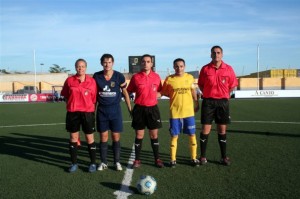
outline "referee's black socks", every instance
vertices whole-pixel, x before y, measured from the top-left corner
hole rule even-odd
[[[94,141],[93,143],[89,144],[88,145],[88,151],[90,156],[91,164],[96,164],[96,145]]]
[[[143,139],[141,139],[135,138],[135,158],[136,160],[140,160],[140,151],[141,153]]]
[[[200,133],[200,145],[201,157],[206,157],[206,151],[208,140],[208,134],[206,134]]]
[[[221,157],[224,158],[226,157],[226,142],[227,142],[226,138],[226,134],[218,134],[218,140],[221,152]]]
[[[151,139],[151,144],[155,160],[159,159],[159,145],[158,138],[154,139]]]
[[[77,162],[77,142],[69,142],[69,151],[71,159],[72,164],[76,164]]]

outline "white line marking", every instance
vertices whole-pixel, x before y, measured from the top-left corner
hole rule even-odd
[[[300,123],[300,122],[292,122],[274,121],[230,121],[233,123],[258,123],[275,124],[294,124],[299,125]],[[46,126],[61,125],[65,125],[65,123],[49,123],[47,124],[32,124],[16,125],[0,126],[0,128],[7,128],[24,127],[29,127],[42,126]],[[168,120],[166,120],[161,122],[165,123],[167,123],[170,121]],[[123,123],[131,123],[131,121],[123,121]],[[198,123],[201,121],[197,120],[195,121]]]
[[[0,126],[0,128],[7,128],[22,127],[28,127],[43,126],[47,126],[58,125],[62,125],[66,123],[49,123],[47,124],[33,124],[19,125],[14,125],[4,126]]]
[[[127,166],[124,177],[122,181],[120,190],[114,192],[114,195],[116,195],[116,198],[119,199],[127,199],[128,196],[132,195],[133,191],[129,189],[130,184],[131,184],[133,173],[132,165],[135,158],[135,152],[134,145],[133,145],[131,154],[130,155]]]
[[[275,121],[231,121],[234,123],[261,123],[276,124],[300,124],[300,122],[289,122]]]

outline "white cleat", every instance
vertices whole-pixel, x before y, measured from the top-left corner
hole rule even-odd
[[[123,170],[121,165],[118,161],[115,165],[116,170],[118,171],[122,171]]]
[[[102,171],[108,168],[108,165],[104,163],[102,163],[98,166],[97,170],[100,171]]]

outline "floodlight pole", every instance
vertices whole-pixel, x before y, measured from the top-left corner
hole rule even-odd
[[[257,90],[259,90],[259,45],[258,43],[257,50]]]
[[[43,73],[43,67],[44,63],[40,63],[41,67],[41,73]]]
[[[33,51],[33,58],[34,72],[34,89],[35,93],[37,93],[36,86],[36,67],[35,52],[35,48]]]

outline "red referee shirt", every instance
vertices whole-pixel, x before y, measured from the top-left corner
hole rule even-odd
[[[67,111],[72,112],[78,112],[76,111],[85,112],[95,112],[96,94],[97,90],[96,83],[94,79],[88,75],[85,76],[85,80],[84,82],[80,82],[79,78],[75,75],[74,76],[68,77],[65,82],[62,90],[60,94],[66,98],[67,98]]]
[[[231,66],[227,64],[222,61],[221,65],[217,70],[214,66],[212,62],[202,67],[202,68],[199,75],[198,81],[198,85],[200,89],[202,92],[204,98],[225,99],[223,98],[229,99],[230,97],[230,93],[231,89],[232,89],[238,85],[238,82],[235,74]]]
[[[143,106],[153,106],[157,104],[158,103],[157,96],[157,92],[160,92],[162,87],[161,82],[160,76],[156,73],[152,71],[147,75],[145,72],[140,72],[134,75],[133,75],[127,88],[127,91],[132,93],[135,92],[136,94],[134,103]]]

